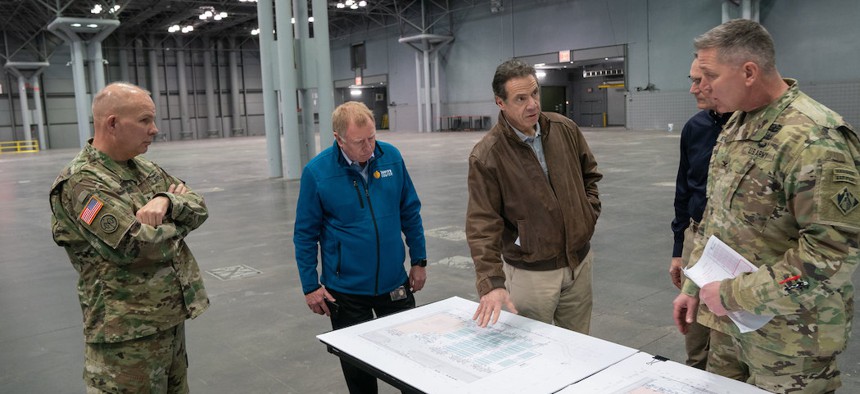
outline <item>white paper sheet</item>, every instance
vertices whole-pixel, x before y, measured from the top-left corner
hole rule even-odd
[[[755,272],[759,269],[729,246],[712,234],[708,241],[701,257],[692,268],[683,270],[685,275],[701,288],[707,284],[716,281],[733,278],[743,273]],[[757,315],[744,311],[731,311],[727,314],[738,327],[740,332],[744,333],[757,330],[771,320],[773,316],[765,315]]]
[[[318,339],[422,391],[432,393],[551,393],[636,353],[637,350],[505,312],[494,326],[480,328],[471,318],[478,307],[477,303],[456,297],[448,299],[358,325],[319,335]]]
[[[590,393],[611,394],[756,394],[768,392],[754,386],[690,367],[673,361],[659,361],[649,354],[640,352],[596,374],[557,392],[561,394],[586,394]]]

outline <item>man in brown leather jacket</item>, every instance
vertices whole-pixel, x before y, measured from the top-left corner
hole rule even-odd
[[[592,305],[592,254],[589,243],[601,208],[596,184],[602,177],[584,137],[574,121],[555,113],[542,113],[540,109],[539,84],[533,67],[518,60],[509,60],[497,67],[492,84],[496,103],[500,109],[498,123],[476,144],[469,158],[469,201],[467,210],[466,233],[476,271],[476,284],[481,303],[473,318],[483,327],[498,320],[502,305],[514,313],[586,334],[589,330]]]

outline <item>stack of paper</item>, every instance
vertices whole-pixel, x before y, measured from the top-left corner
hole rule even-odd
[[[701,288],[711,282],[734,278],[743,273],[757,272],[758,268],[729,246],[713,235],[709,239],[701,257],[691,269],[684,269],[684,274]],[[757,315],[744,311],[729,311],[728,315],[742,333],[758,330],[773,318],[769,315]]]

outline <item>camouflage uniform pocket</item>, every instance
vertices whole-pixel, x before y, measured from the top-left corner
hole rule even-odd
[[[782,189],[779,182],[769,173],[756,164],[756,160],[751,160],[733,167],[729,173],[732,177],[732,185],[728,190],[730,191],[728,208],[756,230],[762,231],[776,210],[779,193]]]

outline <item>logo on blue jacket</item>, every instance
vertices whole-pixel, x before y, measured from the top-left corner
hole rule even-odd
[[[373,173],[374,178],[378,179],[381,178],[393,176],[393,171],[390,169],[386,169],[381,171],[378,170]]]

